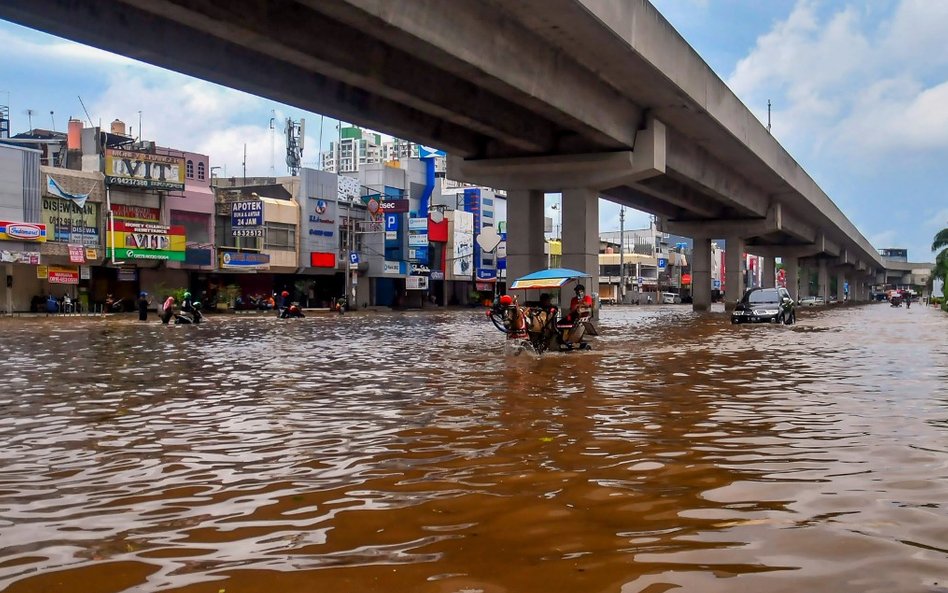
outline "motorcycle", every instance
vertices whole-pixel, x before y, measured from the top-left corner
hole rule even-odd
[[[288,306],[281,309],[279,316],[280,319],[297,318],[304,318],[305,316],[297,303],[293,303]]]
[[[187,310],[183,310],[174,314],[175,324],[198,324],[204,322],[205,318],[200,310],[201,306],[201,302],[194,302],[191,308]]]
[[[573,316],[559,317],[559,308],[552,304],[552,298],[548,303],[543,301],[520,305],[517,296],[508,294],[501,297],[486,313],[497,329],[505,333],[509,344],[519,353],[528,348],[538,354],[550,351],[588,350],[592,346],[585,340],[586,336],[596,336],[599,332],[593,320],[592,308],[582,305],[578,306]],[[510,286],[511,291],[525,290],[557,289],[561,292],[564,287],[585,276],[582,272],[560,268],[536,272],[514,281]]]

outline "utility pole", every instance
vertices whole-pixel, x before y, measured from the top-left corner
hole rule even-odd
[[[620,276],[619,299],[619,303],[624,303],[625,291],[625,279],[624,256],[625,249],[624,236],[624,207],[620,207]]]
[[[771,109],[772,105],[770,100],[768,98],[767,109],[768,107],[767,125],[767,129],[770,134],[771,131]]]

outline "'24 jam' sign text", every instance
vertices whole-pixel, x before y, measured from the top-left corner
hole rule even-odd
[[[249,228],[262,227],[263,223],[263,205],[261,201],[256,200],[254,201],[245,201],[233,202],[231,206],[232,216],[232,232],[233,236],[258,236],[242,232]]]

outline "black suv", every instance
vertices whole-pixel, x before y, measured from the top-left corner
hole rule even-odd
[[[755,288],[747,291],[732,313],[731,318],[732,323],[757,322],[768,322],[783,323],[789,325],[795,323],[795,304],[786,288]]]

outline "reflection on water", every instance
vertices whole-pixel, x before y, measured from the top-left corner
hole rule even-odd
[[[607,308],[594,352],[504,358],[501,337],[479,312],[366,314],[281,321],[268,317],[218,317],[199,327],[142,325],[127,318],[1,321],[3,355],[0,370],[0,588],[9,591],[414,591],[429,592],[669,591],[948,591],[948,317],[934,310],[872,306],[802,314],[798,326],[731,326],[723,315],[697,316],[683,307]]]

